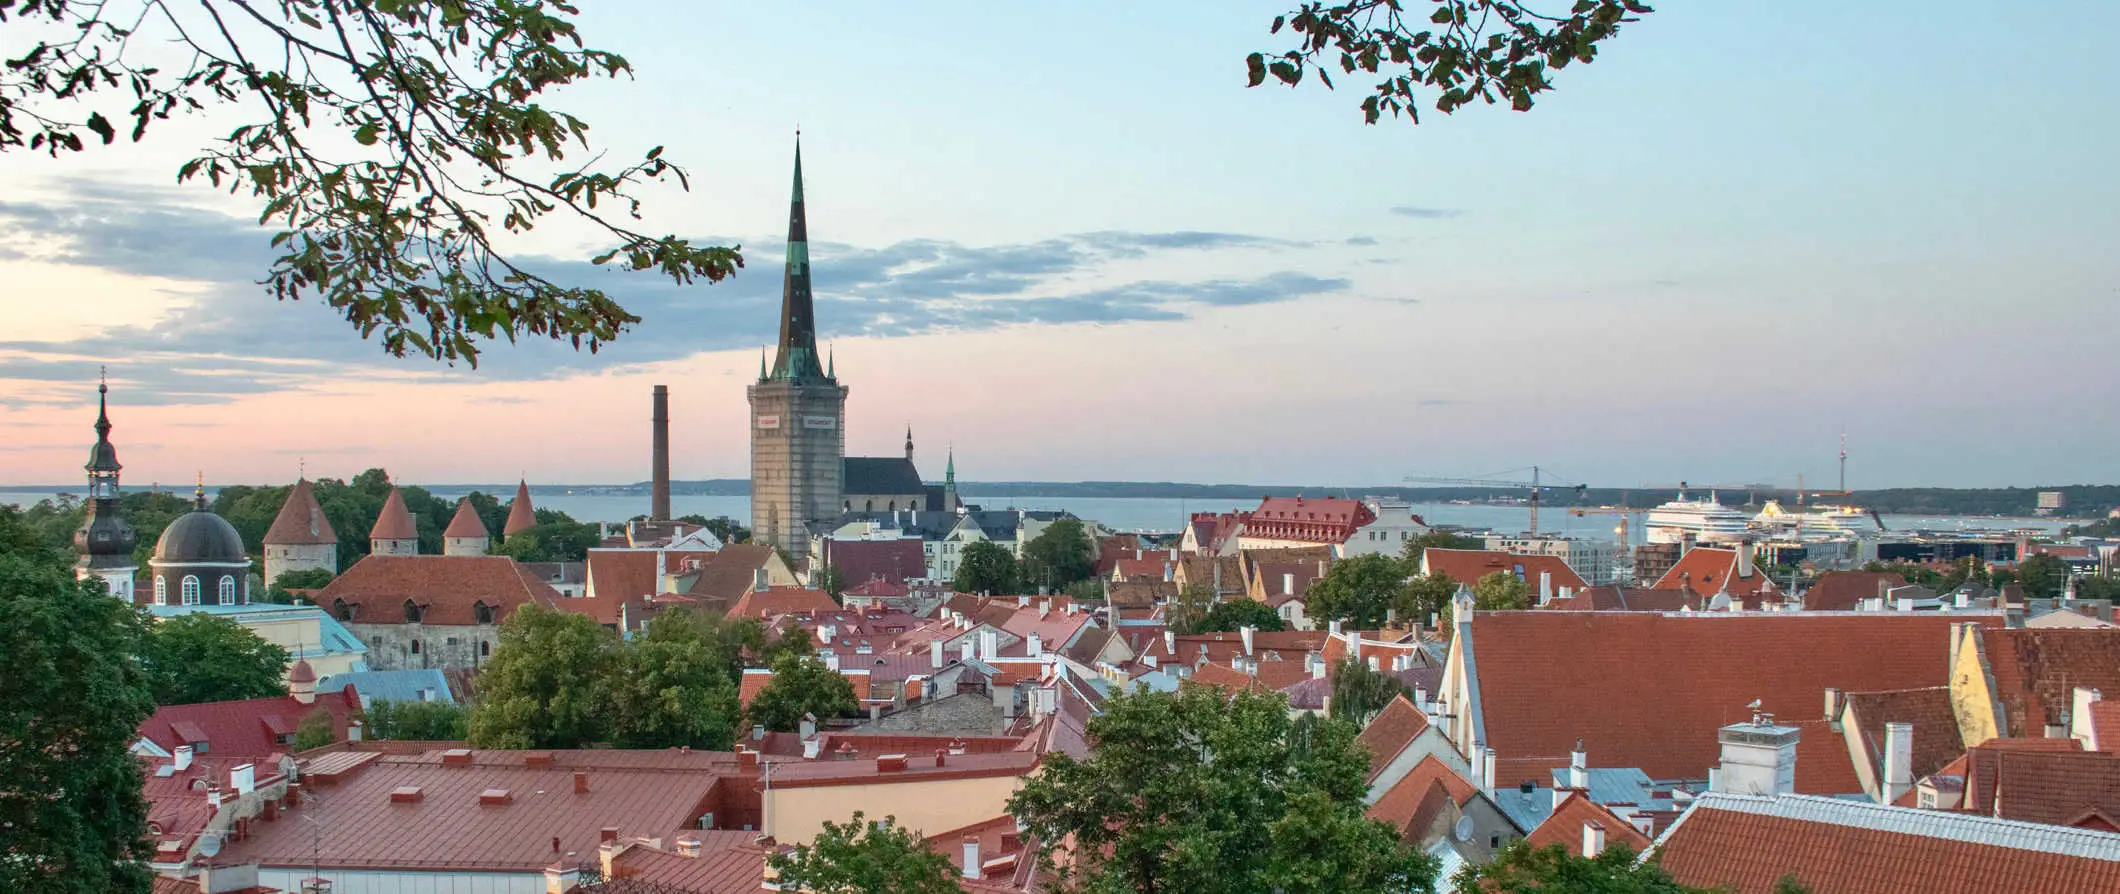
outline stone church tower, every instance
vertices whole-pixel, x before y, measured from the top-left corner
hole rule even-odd
[[[265,580],[268,586],[290,571],[321,569],[336,575],[337,569],[338,537],[321,507],[311,484],[305,477],[299,477],[271,526],[262,539]]]
[[[818,357],[799,148],[796,152],[778,350],[770,368],[762,366],[759,380],[746,389],[751,409],[751,526],[756,540],[804,556],[809,550],[808,523],[837,517],[842,509],[845,389]]]

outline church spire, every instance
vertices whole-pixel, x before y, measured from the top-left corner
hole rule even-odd
[[[954,464],[954,448],[952,444],[948,450],[944,487],[944,511],[954,511],[962,505],[961,500],[958,496]]]
[[[782,313],[777,357],[772,367],[770,379],[817,380],[830,378],[820,365],[816,349],[816,336],[810,268],[808,255],[799,141],[799,132],[796,149],[784,278]]]
[[[108,381],[99,375],[99,416],[94,426],[98,439],[92,447],[90,460],[83,468],[88,472],[91,499],[116,498],[121,466],[117,458],[115,448],[109,437],[112,427],[107,410]]]

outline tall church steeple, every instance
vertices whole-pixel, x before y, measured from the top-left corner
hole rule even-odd
[[[778,351],[768,378],[801,381],[831,381],[830,377],[818,361],[810,264],[808,256],[799,137],[798,133],[795,159],[786,255]]]
[[[120,515],[119,479],[121,467],[109,435],[112,428],[107,409],[108,381],[99,381],[99,415],[94,427],[98,436],[85,467],[87,474],[88,498],[84,522],[73,536],[77,552],[76,573],[78,578],[97,577],[103,579],[110,593],[129,602],[132,598],[132,585],[137,566],[132,558],[137,542],[136,532]]]

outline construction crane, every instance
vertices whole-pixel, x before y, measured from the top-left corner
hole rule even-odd
[[[1596,515],[1615,515],[1619,516],[1615,532],[1617,534],[1620,552],[1623,556],[1630,548],[1629,530],[1632,517],[1650,511],[1646,509],[1607,506],[1605,507],[1584,507],[1570,508],[1569,513],[1577,517]]]
[[[1535,465],[1524,469],[1509,470],[1495,475],[1507,475],[1530,471],[1530,480],[1510,479],[1495,477],[1460,478],[1450,477],[1410,476],[1403,480],[1408,483],[1439,484],[1472,487],[1484,487],[1516,489],[1521,488],[1529,491],[1529,533],[1534,536],[1538,533],[1538,515],[1542,492],[1564,488],[1571,489],[1579,494],[1587,488],[1587,484],[1552,484],[1541,481],[1542,468]]]

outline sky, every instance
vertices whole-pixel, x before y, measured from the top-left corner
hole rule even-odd
[[[1491,106],[1364,126],[1361,78],[1340,78],[1341,90],[1244,88],[1244,54],[1281,47],[1266,31],[1276,3],[678,3],[586,4],[581,32],[632,61],[635,78],[570,87],[547,100],[590,121],[594,146],[622,159],[659,144],[691,173],[692,190],[650,189],[642,229],[742,244],[749,266],[730,282],[686,286],[585,265],[603,246],[581,227],[549,226],[507,247],[552,276],[605,288],[644,320],[597,355],[542,342],[493,346],[476,369],[388,357],[325,307],[277,303],[256,284],[271,257],[251,204],[174,180],[175,168],[237,119],[218,113],[64,160],[14,153],[0,160],[0,485],[76,482],[92,430],[97,369],[106,365],[126,482],[274,483],[383,466],[408,482],[614,483],[647,478],[650,388],[671,387],[676,478],[743,477],[747,467],[745,388],[774,333],[794,131],[800,126],[818,322],[848,388],[848,452],[893,455],[910,424],[931,478],[950,448],[964,480],[1134,480],[1353,485],[1541,467],[1558,479],[1619,488],[1673,482],[1830,483],[1844,431],[1851,487],[2113,483],[2120,294],[2120,103],[2103,67],[2120,4],[1921,2],[1669,3],[1607,44],[1595,65],[1564,69],[1529,114]]]

